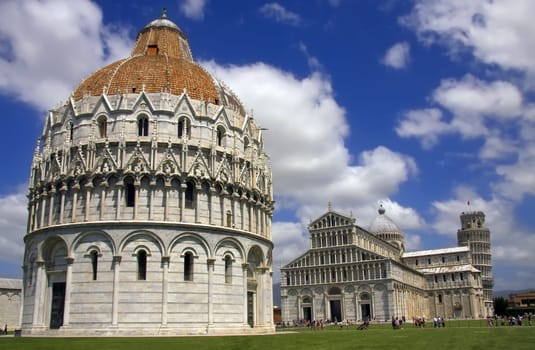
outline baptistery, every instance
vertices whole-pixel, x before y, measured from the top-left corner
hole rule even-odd
[[[165,335],[265,333],[274,331],[272,312],[272,248],[271,226],[274,205],[270,164],[264,149],[262,130],[232,91],[193,60],[187,36],[165,14],[149,23],[138,34],[130,56],[100,69],[83,80],[63,105],[49,111],[32,160],[28,197],[29,213],[23,265],[23,290],[22,335]]]

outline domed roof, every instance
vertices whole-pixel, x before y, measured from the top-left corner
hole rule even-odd
[[[244,108],[237,97],[227,89],[222,88],[222,84],[218,82],[205,70],[193,61],[188,39],[178,26],[167,18],[165,11],[160,18],[149,23],[138,33],[136,41],[130,57],[115,62],[100,69],[83,80],[71,95],[76,101],[86,95],[99,96],[104,93],[108,95],[145,92],[150,93],[168,92],[175,95],[181,95],[185,90],[191,98],[204,100],[210,103],[229,105],[243,112]]]
[[[396,224],[385,214],[385,209],[381,204],[378,212],[379,214],[372,222],[369,229],[370,232],[375,234],[386,233],[402,233]]]

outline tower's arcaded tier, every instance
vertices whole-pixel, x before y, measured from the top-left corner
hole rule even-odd
[[[261,130],[233,92],[193,61],[187,38],[177,26],[164,15],[140,30],[131,56],[102,68],[82,81],[64,105],[49,112],[40,142],[35,151],[30,177],[28,233],[25,237],[23,333],[30,334],[192,334],[260,332],[272,331],[271,258],[272,249],[271,230],[273,203],[271,168],[264,150]]]

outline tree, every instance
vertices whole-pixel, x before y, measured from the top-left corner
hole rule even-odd
[[[503,297],[497,297],[493,299],[494,306],[494,310],[496,315],[506,315],[507,311],[508,306],[509,308],[508,300]]]

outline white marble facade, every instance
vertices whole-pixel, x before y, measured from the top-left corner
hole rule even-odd
[[[64,105],[48,113],[40,142],[35,151],[30,179],[28,232],[25,239],[22,328],[23,335],[156,335],[265,333],[274,331],[272,312],[272,248],[271,227],[273,208],[271,171],[263,146],[262,131],[230,90],[204,72],[204,87],[196,80],[170,86],[157,86],[152,79],[135,89],[114,78],[119,68],[110,69],[110,81],[101,80],[99,74],[107,74],[104,68],[81,83],[81,87],[98,89],[99,93],[74,92]],[[173,52],[167,52],[167,67],[160,74],[190,75],[201,69],[192,62],[185,37],[178,27],[164,16],[145,27],[140,33],[131,57],[121,62],[117,67],[141,70],[154,69],[150,55],[161,55],[178,46],[187,62],[180,58],[171,61]],[[204,98],[199,91],[217,91],[217,97]],[[166,39],[165,46],[154,37]],[[120,92],[110,94],[113,85]]]
[[[422,317],[429,320],[436,316],[451,319],[480,318],[492,314],[492,310],[487,307],[488,297],[484,292],[481,271],[476,268],[469,246],[460,241],[458,247],[410,252],[404,252],[404,235],[381,207],[378,215],[367,230],[356,224],[356,219],[336,212],[330,207],[326,213],[310,223],[309,228],[311,245],[309,250],[281,268],[281,313],[283,322],[324,321],[345,321],[360,322],[364,320],[384,322],[396,317],[409,320]],[[481,224],[469,233],[473,240],[482,232],[490,233],[484,226],[484,214],[477,212]],[[462,213],[461,218],[464,232],[466,215],[475,213]],[[489,253],[487,263],[491,266]]]

